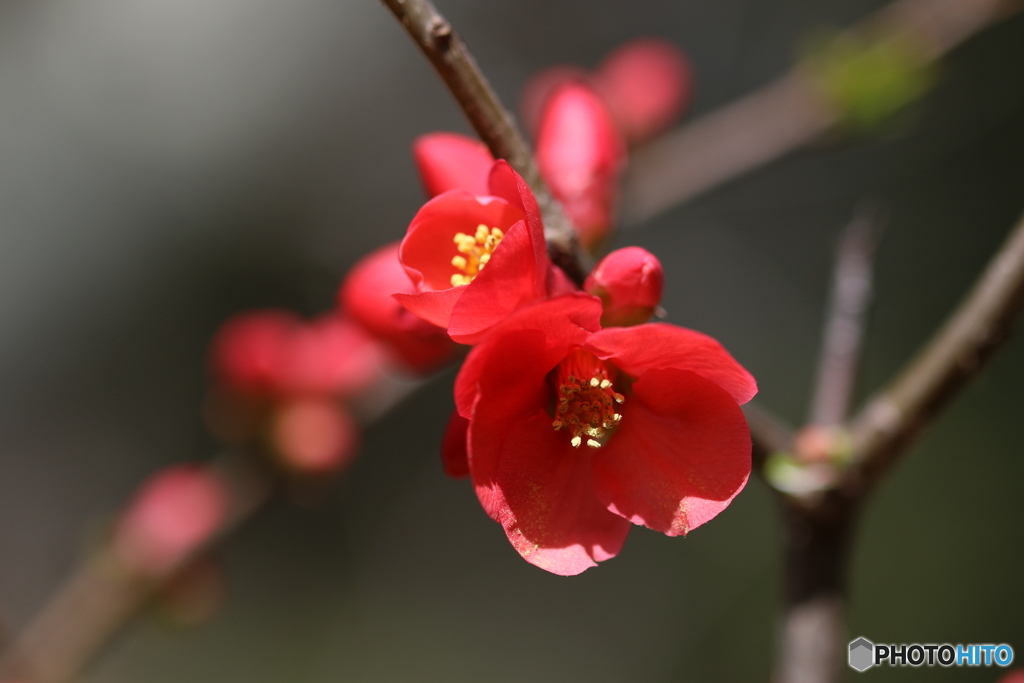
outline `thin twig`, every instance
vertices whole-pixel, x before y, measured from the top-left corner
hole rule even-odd
[[[1007,338],[1010,326],[1024,302],[1024,218],[1022,218],[987,267],[971,291],[945,324],[893,382],[868,401],[850,428],[856,462],[842,481],[843,493],[849,497],[859,497],[882,476],[909,444],[969,379],[977,375],[1001,343]]]
[[[34,683],[60,683],[73,680],[93,657],[147,601],[155,592],[211,547],[217,544],[246,521],[270,499],[273,483],[269,473],[255,466],[252,459],[228,454],[208,465],[211,471],[218,476],[227,493],[228,509],[220,528],[202,547],[154,575],[143,577],[134,574],[119,566],[111,547],[101,547],[91,554],[53,596],[43,609],[0,659],[0,680],[30,680]]]
[[[873,259],[882,227],[882,219],[878,207],[872,204],[861,204],[854,218],[843,231],[837,250],[830,299],[816,381],[808,421],[810,425],[837,426],[847,418],[854,389],[855,380],[872,288]]]
[[[840,121],[840,113],[827,103],[814,79],[799,65],[775,81],[725,107],[685,125],[632,155],[623,193],[622,221],[626,226],[640,224],[673,207],[766,164],[819,138]],[[1022,9],[1021,3],[1008,0],[897,0],[851,28],[844,35],[898,36],[907,39],[925,60],[936,60],[982,29]]]
[[[574,279],[581,282],[584,275],[581,268],[572,225],[544,182],[534,161],[528,144],[516,125],[513,116],[502,104],[460,37],[429,0],[382,0],[401,23],[437,71],[466,115],[474,129],[496,158],[506,159],[523,177],[533,190],[541,210],[545,227],[545,237],[553,260]]]

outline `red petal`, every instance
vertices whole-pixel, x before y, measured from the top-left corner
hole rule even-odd
[[[461,417],[456,409],[450,416],[442,441],[442,462],[444,471],[447,476],[457,479],[465,478],[470,474],[467,451],[467,444],[469,420]]]
[[[465,291],[465,287],[456,287],[450,289],[438,291],[427,291],[411,294],[396,293],[392,295],[406,310],[423,320],[442,328],[447,328],[454,306]]]
[[[546,290],[536,286],[538,272],[547,273],[548,260],[538,261],[526,224],[521,220],[510,228],[494,252],[490,260],[469,285],[464,287],[465,291],[452,310],[448,331],[452,339],[460,343],[469,344],[476,343],[488,329],[521,307],[544,296]]]
[[[479,497],[488,514],[501,523],[513,547],[529,562],[550,572],[561,575],[575,575],[618,553],[630,529],[628,521],[609,512],[595,496],[589,455],[571,447],[565,434],[556,432],[551,428],[551,418],[541,409],[530,419],[517,421],[502,438],[491,430],[495,419],[487,401],[481,400],[476,414],[491,416],[489,420],[475,419],[470,426],[471,460],[473,479]],[[478,460],[494,460],[488,477],[479,476],[477,465]]]
[[[413,153],[426,193],[432,197],[453,189],[464,189],[475,195],[488,195],[488,178],[494,159],[484,144],[477,140],[457,133],[438,132],[421,136],[413,143]]]
[[[541,214],[535,197],[526,181],[504,160],[497,160],[493,166],[489,180],[489,186],[492,194],[503,199],[524,212],[531,240],[538,262],[547,262],[547,248]],[[546,273],[537,273],[537,286],[539,291],[545,284]]]
[[[504,368],[514,368],[508,376],[509,385],[518,384],[519,363],[527,361],[535,362],[542,377],[560,362],[572,347],[582,345],[591,331],[598,330],[601,311],[600,300],[580,292],[561,296],[524,307],[495,326],[468,355],[456,379],[455,396],[458,412],[465,417],[471,417],[481,375],[486,367],[495,373]]]
[[[594,455],[594,477],[597,494],[613,513],[671,536],[682,535],[711,519],[724,509],[746,484],[751,468],[751,440],[744,416],[732,397],[715,384],[693,373],[677,370],[649,371],[633,385],[634,395],[627,398],[622,410],[622,425]]]
[[[737,403],[742,404],[750,400],[757,392],[756,380],[716,340],[699,332],[663,323],[652,323],[626,328],[606,328],[591,337],[586,347],[602,360],[611,360],[617,367],[633,377],[639,377],[650,370],[675,369],[691,371],[715,383],[729,393]]]
[[[451,289],[451,276],[457,272],[451,264],[452,257],[459,255],[453,239],[457,233],[475,234],[478,225],[482,224],[506,231],[513,225],[524,218],[523,211],[503,200],[495,197],[477,197],[462,190],[454,190],[440,195],[429,201],[419,210],[410,225],[400,248],[400,259],[417,291],[436,291]]]

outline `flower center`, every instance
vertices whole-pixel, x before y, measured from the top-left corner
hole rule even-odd
[[[571,436],[570,444],[577,449],[584,441],[589,448],[600,448],[612,430],[619,425],[622,417],[615,409],[616,405],[624,403],[624,396],[614,391],[613,382],[614,369],[583,349],[574,349],[560,365],[557,371],[557,401],[552,426],[556,431],[567,428]]]
[[[479,224],[474,235],[470,235],[460,232],[455,235],[453,239],[459,254],[453,257],[451,263],[459,272],[452,275],[450,279],[452,286],[469,285],[489,261],[494,251],[505,235],[499,228],[490,228],[483,224]]]

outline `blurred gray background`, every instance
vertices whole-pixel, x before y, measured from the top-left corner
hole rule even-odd
[[[413,136],[433,130],[466,130],[462,116],[423,59],[384,8],[372,0],[6,0],[0,10],[0,615],[22,626],[69,571],[89,536],[146,475],[173,461],[206,458],[217,449],[201,423],[206,344],[221,319],[243,308],[284,305],[309,314],[329,308],[340,277],[365,251],[398,237],[423,199],[408,150]],[[450,408],[451,372],[413,397],[367,434],[361,459],[341,481],[316,498],[278,502],[221,549],[230,595],[216,619],[187,633],[142,620],[128,628],[89,675],[91,683],[406,681],[766,681],[779,603],[778,532],[773,500],[758,480],[716,521],[679,540],[636,528],[619,557],[572,579],[552,576],[520,560],[465,483],[443,477],[436,449]],[[863,389],[874,389],[906,360],[952,308],[1024,207],[1024,16],[977,36],[943,64],[935,90],[880,135],[807,149],[619,237],[652,250],[666,263],[668,319],[715,335],[758,377],[764,402],[795,422],[806,410],[835,237],[865,196],[883,200],[892,217],[879,258],[876,305],[866,349]],[[1024,342],[1017,338],[956,402],[875,496],[864,519],[853,561],[851,633],[880,642],[1011,643],[1024,664],[1022,533]],[[593,66],[618,43],[644,34],[668,37],[688,50],[697,75],[693,114],[710,111],[784,72],[810,31],[846,25],[883,4],[877,0],[541,1],[441,0],[440,6],[461,32],[500,94],[511,103],[532,72],[558,61]],[[995,681],[998,670],[872,670],[875,680]]]

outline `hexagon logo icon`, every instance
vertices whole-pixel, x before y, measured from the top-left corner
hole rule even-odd
[[[848,662],[850,667],[861,673],[874,665],[873,656],[874,644],[863,637],[860,637],[849,643],[849,649]]]

